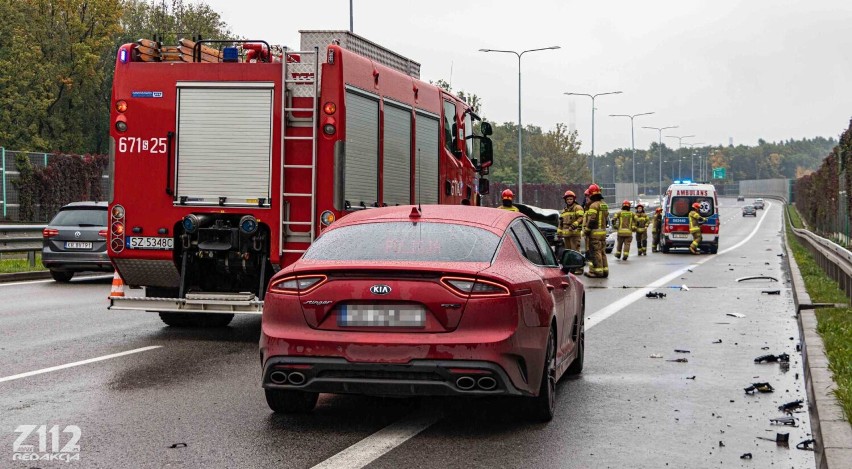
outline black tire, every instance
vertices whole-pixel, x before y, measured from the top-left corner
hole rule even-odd
[[[315,407],[320,393],[289,390],[269,389],[265,389],[265,395],[268,406],[273,412],[289,414],[298,413],[307,413],[312,411]]]
[[[717,254],[718,252],[718,243],[711,245],[710,249],[709,250],[710,254]]]
[[[232,320],[234,316],[233,314],[203,313],[178,313],[160,312],[159,315],[162,321],[169,326],[176,327],[206,327],[210,328],[227,326]]]
[[[661,243],[660,248],[662,253],[669,253],[670,249],[671,248],[667,245],[663,243]]]
[[[579,328],[579,330],[574,332],[577,345],[577,354],[572,362],[566,370],[566,374],[573,376],[582,373],[584,364],[585,334],[585,327],[582,312],[578,317],[579,325],[578,327],[575,322],[575,328]]]
[[[551,328],[548,336],[544,364],[543,363],[542,377],[539,391],[536,397],[530,398],[531,410],[530,416],[536,421],[541,422],[548,422],[552,420],[555,413],[556,405],[556,375],[555,336],[553,328]]]
[[[51,269],[50,272],[51,276],[55,281],[65,283],[69,282],[74,276],[74,272],[70,271],[60,271]]]

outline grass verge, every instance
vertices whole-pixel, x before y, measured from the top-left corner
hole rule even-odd
[[[4,259],[0,259],[0,273],[16,273],[21,272],[42,271],[46,270],[41,263],[41,256],[37,254],[36,257],[35,266],[30,266],[26,258],[25,254],[23,258]]]
[[[847,419],[852,422],[852,308],[821,308],[816,310],[817,322],[817,330],[823,339],[830,368],[838,387],[835,393],[843,408]],[[825,303],[849,303],[849,299],[834,281],[826,275],[811,256],[809,252],[797,239],[788,225],[786,225],[787,237],[796,262],[804,279],[806,289],[814,302]],[[787,212],[791,221],[795,226],[797,220],[801,227],[801,221],[795,207],[789,206]]]

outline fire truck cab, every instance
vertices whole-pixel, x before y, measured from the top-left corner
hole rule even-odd
[[[473,131],[478,117],[467,103],[442,89],[419,79],[419,64],[347,31],[301,31],[301,50],[272,47],[262,41],[237,41],[220,50],[208,46],[218,41],[181,41],[180,46],[167,47],[148,40],[122,46],[118,51],[112,97],[110,156],[109,256],[126,285],[145,288],[145,295],[110,299],[110,309],[157,311],[165,323],[176,326],[227,325],[235,313],[261,313],[267,283],[275,271],[297,260],[324,228],[348,212],[389,205],[478,203],[479,195],[488,193],[487,171],[492,161],[490,125],[481,121],[478,136]]]

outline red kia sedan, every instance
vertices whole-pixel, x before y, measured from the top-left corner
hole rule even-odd
[[[531,220],[519,213],[483,207],[431,205],[376,208],[352,213],[330,225],[297,262],[273,276],[265,299],[260,344],[263,368],[262,381],[269,407],[276,412],[306,412],[314,409],[319,393],[346,393],[399,396],[447,395],[452,396],[524,396],[536,420],[550,421],[554,413],[556,384],[563,374],[578,374],[583,369],[585,288],[570,271],[584,266],[582,254],[567,250],[558,262],[549,244]]]

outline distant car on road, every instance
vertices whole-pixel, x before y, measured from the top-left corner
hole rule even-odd
[[[745,197],[741,195],[737,196],[737,201],[745,201]]]
[[[61,282],[69,282],[76,272],[89,271],[113,272],[113,267],[106,253],[107,221],[107,202],[74,202],[62,207],[43,231],[42,263],[50,272],[54,280]]]
[[[263,309],[260,349],[263,368],[262,383],[269,408],[280,413],[308,412],[315,407],[319,393],[345,393],[392,396],[515,396],[525,399],[531,417],[545,422],[554,416],[556,384],[562,375],[581,373],[584,357],[584,287],[571,271],[583,267],[582,254],[567,249],[559,261],[537,227],[522,214],[484,207],[424,205],[421,211],[411,206],[386,207],[350,213],[327,228],[298,261],[276,274],[270,282]]]
[[[765,204],[764,199],[760,198],[756,198],[753,203],[754,208],[757,209],[764,209]]]
[[[743,217],[748,216],[752,216],[756,217],[757,213],[755,207],[752,205],[744,205],[742,209],[742,213]]]

